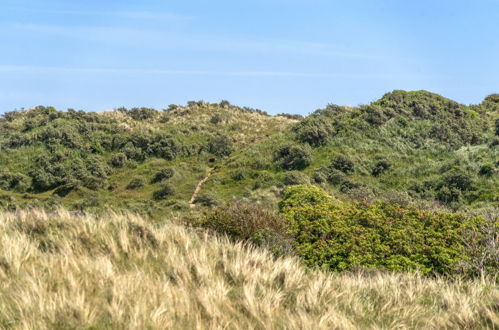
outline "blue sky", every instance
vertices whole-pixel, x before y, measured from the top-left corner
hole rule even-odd
[[[235,104],[259,108],[273,114],[282,112],[306,114],[329,103],[353,105],[369,103],[392,89],[418,90],[426,89],[467,104],[480,102],[486,95],[499,91],[499,0],[438,1],[352,0],[347,1],[321,0],[182,1],[80,0],[0,0],[0,112],[43,104],[55,106],[60,109],[70,108],[98,111],[124,106],[146,106],[163,108],[170,104],[185,104],[189,99],[217,102],[225,98]]]

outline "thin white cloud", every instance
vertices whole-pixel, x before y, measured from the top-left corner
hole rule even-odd
[[[99,17],[112,17],[145,20],[170,21],[180,21],[191,20],[192,16],[183,15],[175,13],[164,12],[158,11],[159,12],[147,11],[135,11],[131,10],[123,11],[93,11],[69,9],[54,9],[19,7],[12,7],[8,8],[4,8],[5,11],[18,11],[54,15],[90,16]]]
[[[436,78],[425,75],[408,73],[404,74],[368,73],[364,74],[354,73],[321,73],[282,71],[223,71],[201,70],[178,70],[156,69],[128,69],[106,68],[88,68],[66,67],[34,66],[0,65],[0,72],[11,73],[38,74],[114,74],[137,75],[194,76],[211,76],[244,77],[274,77],[321,78],[366,79],[391,79],[410,78],[414,79],[429,78]]]
[[[37,24],[15,24],[6,25],[7,29],[23,30],[33,34],[40,34],[60,36],[69,38],[134,46],[139,45],[154,49],[183,49],[201,51],[218,51],[235,52],[293,54],[297,55],[346,58],[372,60],[381,59],[387,60],[386,56],[367,54],[347,49],[343,47],[325,43],[284,40],[260,39],[256,40],[233,37],[229,38],[220,36],[202,35],[192,35],[186,34],[119,26],[68,26]],[[143,15],[140,13],[128,13],[132,15]]]

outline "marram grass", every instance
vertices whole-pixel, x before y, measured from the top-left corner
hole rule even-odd
[[[465,328],[470,329],[499,329],[499,290],[494,281],[485,279],[475,281],[430,279],[414,274],[334,274],[307,270],[294,258],[273,259],[267,252],[241,244],[233,244],[226,239],[193,232],[181,226],[170,224],[154,225],[137,216],[110,213],[106,216],[74,215],[64,211],[49,214],[41,211],[0,214],[0,327],[7,329],[129,329],[409,329]]]

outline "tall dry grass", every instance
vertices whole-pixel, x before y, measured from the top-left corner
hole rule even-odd
[[[107,217],[75,216],[63,211],[53,214],[36,211],[0,214],[0,327],[39,329],[54,328],[215,329],[345,329],[466,328],[470,329],[499,328],[499,292],[493,281],[447,281],[443,279],[428,279],[408,274],[331,274],[306,270],[293,258],[275,260],[266,252],[203,234],[197,234],[177,225],[151,225],[138,216],[109,213]]]

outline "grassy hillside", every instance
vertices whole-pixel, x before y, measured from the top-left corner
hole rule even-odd
[[[318,110],[298,123],[260,143],[255,144],[232,155],[226,163],[226,167],[218,172],[207,185],[207,189],[220,192],[223,198],[234,196],[261,203],[276,202],[282,187],[295,184],[312,183],[320,186],[341,199],[367,201],[381,200],[433,209],[440,208],[461,209],[497,207],[499,202],[499,97],[495,95],[489,96],[481,105],[465,106],[426,91],[413,92],[395,91],[368,105],[352,108],[331,105],[324,109]]]
[[[145,108],[123,109],[101,113],[89,113],[71,110],[64,112],[44,107],[4,114],[0,121],[0,207],[13,209],[22,206],[51,208],[62,205],[71,209],[98,209],[110,206],[161,215],[165,210],[186,212],[196,185],[210,170],[211,174],[194,202],[199,206],[210,206],[233,200],[245,200],[262,204],[275,209],[284,186],[303,183],[317,184],[341,199],[369,201],[384,200],[426,208],[447,208],[458,210],[497,207],[499,203],[499,95],[490,95],[480,105],[466,106],[425,91],[412,92],[392,91],[371,104],[354,108],[331,105],[304,118],[288,115],[270,116],[258,110],[236,107],[225,101],[218,104],[191,102],[186,106],[171,106],[163,112]]]
[[[6,113],[0,121],[0,206],[9,208],[22,207],[38,207],[51,208],[62,204],[71,209],[97,209],[107,205],[139,211],[146,209],[151,213],[166,209],[185,210],[197,183],[206,173],[208,166],[214,166],[233,151],[261,140],[282,130],[295,121],[282,116],[270,116],[258,110],[235,107],[226,102],[218,104],[207,104],[203,102],[189,102],[188,106],[171,106],[162,112],[147,108],[123,109],[101,113],[89,113],[71,110],[63,113],[52,108],[38,107],[24,111]]]
[[[491,329],[499,327],[497,311],[499,304],[499,292],[495,283],[486,279],[473,281],[430,279],[417,275],[370,272],[333,274],[307,270],[294,258],[273,259],[269,253],[202,233],[198,234],[170,222],[154,224],[138,216],[108,213],[105,217],[79,216],[63,211],[53,212],[32,211],[0,214],[0,327],[42,329],[95,328],[205,329],[218,328],[241,329],[360,329],[400,328],[429,329],[444,328]]]

